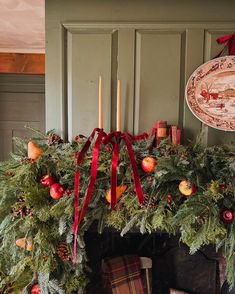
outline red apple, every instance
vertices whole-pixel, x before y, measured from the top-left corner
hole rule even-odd
[[[185,180],[184,180],[180,182],[179,186],[179,190],[183,195],[187,197],[196,192],[196,187],[195,185],[190,183],[189,181]]]
[[[142,169],[147,173],[151,173],[154,169],[156,165],[156,162],[154,158],[150,157],[146,157],[142,160],[141,165]]]
[[[32,288],[31,289],[30,293],[33,294],[40,294],[41,293],[39,284],[34,284]]]
[[[45,175],[40,179],[40,183],[45,187],[51,186],[54,182],[54,180],[52,176],[48,174],[46,175]]]
[[[58,199],[62,196],[65,190],[63,186],[61,184],[57,183],[56,183],[52,185],[50,189],[50,194],[52,198],[57,200]]]

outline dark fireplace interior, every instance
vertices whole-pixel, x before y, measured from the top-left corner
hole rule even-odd
[[[152,293],[157,294],[169,294],[169,289],[172,288],[184,291],[191,294],[216,294],[220,293],[220,287],[219,268],[218,255],[212,246],[207,247],[193,255],[190,255],[188,247],[181,243],[178,236],[172,236],[162,233],[156,233],[149,235],[142,235],[139,233],[130,233],[122,237],[116,232],[106,232],[101,235],[93,232],[88,232],[85,237],[87,248],[87,252],[92,272],[90,276],[90,283],[87,289],[87,293],[92,294],[103,294],[107,292],[102,288],[101,267],[101,260],[106,257],[120,256],[128,254],[134,254],[151,258],[153,263],[152,272]]]

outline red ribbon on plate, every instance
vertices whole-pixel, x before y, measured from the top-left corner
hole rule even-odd
[[[235,34],[231,34],[223,36],[222,36],[216,39],[217,43],[221,44],[225,44],[223,48],[219,53],[219,54],[216,55],[215,58],[219,57],[222,54],[226,47],[228,47],[229,55],[235,55]]]

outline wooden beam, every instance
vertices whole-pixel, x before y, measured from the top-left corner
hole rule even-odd
[[[45,54],[17,53],[0,53],[0,73],[14,73],[33,74],[45,74]]]

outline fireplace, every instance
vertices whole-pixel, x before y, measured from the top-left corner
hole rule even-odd
[[[106,232],[101,235],[93,232],[88,232],[85,237],[89,262],[92,269],[90,276],[90,283],[87,289],[87,293],[92,294],[104,294],[105,290],[102,287],[101,262],[103,258],[107,257],[120,256],[128,254],[135,254],[139,256],[151,257],[153,263],[152,274],[152,293],[157,294],[169,294],[169,288],[178,289],[193,294],[220,294],[220,284],[218,260],[218,255],[212,246],[207,247],[193,255],[189,254],[188,247],[181,243],[178,236],[172,236],[162,233],[156,233],[149,235],[142,235],[139,233],[130,233],[121,238],[118,232]]]

